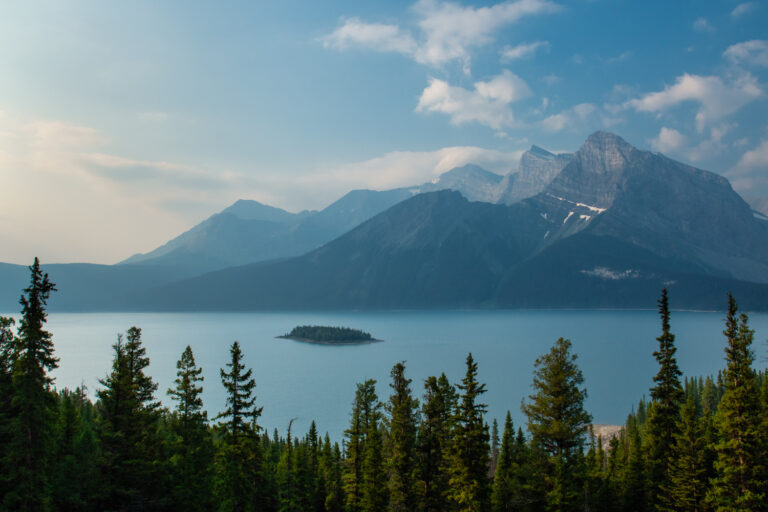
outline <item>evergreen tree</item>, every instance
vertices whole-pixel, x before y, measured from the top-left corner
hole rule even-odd
[[[255,406],[255,397],[253,393],[256,381],[252,378],[252,369],[245,369],[242,352],[236,340],[230,350],[230,362],[226,365],[230,371],[220,370],[221,379],[227,393],[226,403],[227,409],[218,415],[217,419],[225,419],[220,425],[224,435],[216,457],[215,495],[221,511],[233,512],[257,511],[265,499],[263,495],[262,457],[257,420],[263,409]]]
[[[577,356],[570,353],[571,341],[559,338],[548,354],[536,359],[533,386],[536,392],[522,408],[528,419],[528,430],[533,435],[532,443],[545,454],[545,474],[541,475],[546,485],[547,509],[567,511],[579,509],[582,503],[585,472],[582,453],[583,443],[591,417],[585,410],[583,404],[587,392],[579,387],[584,381],[582,374],[576,363]]]
[[[119,509],[133,507],[157,507],[165,499],[164,483],[166,474],[158,459],[160,452],[160,440],[158,436],[158,428],[160,416],[159,403],[153,400],[157,385],[144,370],[151,364],[141,340],[141,329],[132,326],[126,333],[124,343],[122,335],[118,335],[118,341],[113,347],[115,354],[111,373],[99,383],[104,387],[97,392],[99,412],[99,433],[103,456],[101,473],[104,480],[102,507],[106,509]]]
[[[13,365],[15,349],[15,339],[13,328],[16,321],[12,318],[0,316],[0,454],[9,454],[9,442],[11,435],[11,427],[13,416],[13,410],[11,404],[13,396]],[[6,455],[0,455],[0,496],[5,496],[11,491],[12,477],[11,479],[12,467],[6,463]],[[2,500],[0,500],[0,508],[2,505]]]
[[[361,508],[362,512],[383,512],[387,510],[388,500],[388,494],[386,474],[384,467],[382,439],[378,418],[374,417],[369,424],[366,440],[365,457],[362,469],[362,493]]]
[[[727,365],[723,378],[725,389],[716,414],[716,423],[719,439],[715,446],[717,457],[715,464],[717,476],[707,497],[717,511],[738,510],[747,512],[766,510],[764,480],[764,461],[761,457],[760,406],[756,378],[752,369],[753,355],[751,349],[754,333],[749,327],[746,314],[737,315],[737,304],[730,294],[725,333],[727,340],[726,355]]]
[[[686,512],[701,512],[704,507],[704,499],[707,486],[705,460],[705,441],[697,415],[696,405],[693,397],[689,397],[682,409],[673,447],[673,453],[669,460],[670,466],[668,470],[669,480],[661,483],[662,495],[666,497],[662,504],[664,510]]]
[[[498,425],[496,418],[494,418],[492,422],[491,429],[491,459],[489,471],[489,475],[492,479],[495,476],[498,459],[500,440]]]
[[[660,367],[654,379],[655,386],[650,390],[653,403],[653,413],[648,418],[647,434],[649,447],[649,452],[647,461],[649,482],[648,503],[655,508],[663,507],[663,503],[669,502],[670,498],[660,486],[667,481],[667,471],[670,464],[670,457],[677,430],[681,402],[683,398],[683,391],[680,381],[681,372],[678,367],[675,356],[676,349],[674,344],[675,336],[670,331],[670,316],[667,290],[663,289],[659,303],[659,312],[662,322],[662,334],[658,337],[659,349],[653,353]]]
[[[486,405],[477,401],[482,393],[486,393],[485,385],[477,381],[477,366],[470,352],[466,360],[467,372],[458,387],[461,392],[455,416],[453,428],[453,437],[450,455],[450,481],[449,497],[460,512],[476,512],[488,510],[490,503],[490,488],[488,474],[490,459],[489,433],[482,416],[486,411]]]
[[[497,512],[510,512],[520,510],[519,498],[523,495],[520,484],[517,479],[519,471],[519,467],[516,455],[517,447],[514,428],[510,412],[508,411],[506,417],[498,456],[498,460],[493,481],[492,494],[492,511]]]
[[[626,443],[628,450],[627,464],[623,484],[623,504],[624,510],[630,510],[636,512],[643,512],[648,510],[648,497],[646,475],[645,468],[646,464],[641,440],[640,431],[635,418],[631,417],[627,422],[627,430]]]
[[[396,363],[391,372],[392,381],[390,385],[392,392],[388,403],[389,419],[389,449],[388,458],[389,510],[396,512],[410,512],[416,509],[416,457],[417,413],[418,401],[412,397],[410,386],[411,380],[405,377],[405,368],[403,363]]]
[[[168,390],[168,394],[177,402],[175,413],[171,420],[171,428],[177,438],[173,442],[171,462],[174,479],[172,492],[173,502],[178,506],[190,511],[210,509],[211,481],[211,468],[213,460],[213,447],[207,426],[207,413],[203,410],[202,393],[202,368],[197,367],[191,347],[187,346],[177,364],[177,377],[175,381],[175,387]]]
[[[358,384],[352,413],[350,427],[345,431],[346,443],[346,457],[343,474],[344,492],[346,499],[346,507],[348,512],[358,512],[362,510],[363,490],[363,464],[366,459],[367,439],[371,424],[380,418],[380,405],[375,389],[376,381],[370,378],[364,382]]]
[[[4,506],[14,510],[46,510],[50,505],[50,457],[53,452],[53,427],[56,415],[56,400],[51,388],[53,380],[49,375],[52,370],[58,367],[58,360],[54,355],[54,347],[51,333],[43,329],[47,318],[46,307],[51,293],[56,290],[47,273],[42,273],[39,261],[36,257],[30,268],[31,277],[30,282],[20,300],[22,307],[20,322],[12,353],[12,373],[11,416],[8,428],[8,443],[3,462],[9,472],[7,479],[7,491],[3,500]]]
[[[422,418],[418,434],[418,463],[417,467],[420,491],[419,495],[420,509],[426,512],[440,512],[448,510],[449,474],[448,467],[454,416],[457,399],[455,390],[445,375],[441,374],[439,378],[430,375],[425,382],[425,395],[422,408]]]

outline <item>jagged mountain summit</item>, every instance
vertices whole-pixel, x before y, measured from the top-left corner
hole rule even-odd
[[[652,307],[660,288],[665,286],[687,307],[720,307],[728,290],[738,293],[746,307],[767,308],[768,289],[768,222],[755,217],[749,207],[721,176],[690,167],[655,153],[638,150],[616,135],[602,132],[592,134],[551,182],[537,195],[509,205],[470,202],[458,192],[442,191],[418,195],[397,204],[335,240],[303,256],[288,260],[229,269],[154,289],[149,296],[134,296],[135,303],[159,309],[379,308],[561,306]]]
[[[571,160],[573,155],[569,153],[555,154],[534,145],[522,155],[519,167],[516,171],[511,172],[505,176],[497,188],[494,202],[505,204],[512,204],[540,193],[561,171]]]

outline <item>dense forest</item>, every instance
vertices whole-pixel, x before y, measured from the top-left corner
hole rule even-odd
[[[360,330],[344,327],[336,327],[309,325],[295,327],[288,333],[280,337],[286,338],[319,342],[344,342],[348,343],[366,341],[375,341],[370,333]]]
[[[586,395],[582,374],[568,339],[560,339],[534,363],[532,393],[521,405],[528,424],[515,427],[508,413],[501,426],[487,422],[482,396],[486,390],[471,354],[466,357],[466,375],[454,385],[444,375],[428,377],[419,393],[400,362],[392,367],[389,397],[378,397],[373,379],[358,384],[345,437],[336,441],[320,435],[314,422],[306,434],[267,432],[258,424],[261,411],[254,394],[255,380],[237,341],[231,345],[229,362],[220,372],[221,382],[228,395],[223,411],[209,419],[201,401],[202,375],[189,346],[180,356],[174,388],[167,390],[175,405],[172,411],[161,407],[139,328],[132,327],[115,342],[113,363],[92,399],[83,388],[57,390],[49,373],[57,367],[52,334],[45,330],[47,299],[56,289],[35,259],[29,285],[22,294],[20,322],[0,317],[0,493],[2,510],[171,510],[376,512],[381,511],[768,511],[768,378],[753,369],[753,330],[730,296],[724,330],[726,366],[715,378],[683,378],[677,364],[666,290],[659,301],[661,332],[654,355],[660,364],[656,376],[649,375],[650,399],[639,403],[619,435],[607,440],[592,435],[590,414],[583,408]]]

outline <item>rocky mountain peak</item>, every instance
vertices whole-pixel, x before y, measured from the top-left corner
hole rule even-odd
[[[597,131],[589,136],[585,142],[574,156],[576,160],[580,162],[583,167],[589,169],[593,172],[600,174],[612,173],[623,169],[632,156],[632,154],[638,150],[617,135],[609,132],[601,131]]]

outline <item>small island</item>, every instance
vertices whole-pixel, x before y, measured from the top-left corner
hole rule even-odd
[[[346,327],[314,326],[305,325],[296,327],[289,333],[276,337],[281,338],[310,343],[333,345],[341,345],[364,344],[382,341],[372,337],[370,333],[363,331]]]

